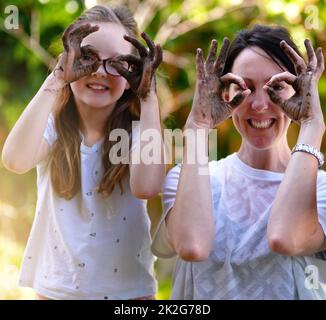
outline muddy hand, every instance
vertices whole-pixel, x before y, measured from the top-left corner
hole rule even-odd
[[[97,70],[101,63],[98,53],[95,48],[89,45],[81,47],[81,43],[84,38],[90,34],[98,30],[99,26],[92,26],[89,24],[71,24],[64,32],[62,39],[64,50],[60,57],[57,65],[53,71],[54,76],[65,82],[67,84],[85,76]]]
[[[220,123],[230,117],[233,110],[236,107],[241,103],[250,92],[243,79],[231,73],[221,76],[223,71],[230,43],[228,39],[224,38],[220,52],[216,59],[217,49],[217,41],[213,39],[209,53],[205,62],[203,60],[202,49],[197,49],[196,62],[196,88],[192,108],[187,121],[191,121],[200,127],[213,128]],[[228,87],[230,83],[234,83],[238,85],[240,89],[238,93],[234,96],[232,100],[228,102],[224,101],[221,93]]]
[[[141,99],[146,99],[150,91],[155,89],[155,72],[162,61],[162,50],[159,44],[155,45],[146,33],[142,32],[142,37],[148,46],[148,49],[136,39],[126,35],[124,39],[132,44],[139,52],[139,57],[131,54],[118,56],[111,60],[111,64],[128,82],[132,91]],[[130,67],[129,69],[124,68],[120,62],[126,61]]]
[[[266,88],[271,100],[282,108],[285,114],[287,114],[291,119],[300,124],[314,120],[323,118],[318,93],[318,82],[324,70],[324,59],[322,49],[318,48],[315,52],[309,39],[305,39],[305,45],[308,57],[308,65],[284,40],[280,44],[281,47],[295,66],[297,75],[296,76],[288,72],[283,72],[272,77],[266,85]],[[279,90],[280,86],[283,81],[291,85],[295,91],[294,95],[288,99],[283,99]]]

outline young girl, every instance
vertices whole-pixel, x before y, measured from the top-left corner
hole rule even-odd
[[[38,194],[35,218],[22,263],[20,285],[34,288],[39,298],[44,299],[152,299],[156,291],[156,284],[153,274],[153,257],[150,251],[150,223],[146,208],[146,199],[153,197],[159,192],[164,176],[164,164],[146,164],[141,161],[137,164],[116,163],[110,160],[115,141],[110,140],[110,133],[115,129],[125,129],[131,139],[132,121],[140,118],[139,134],[148,129],[154,129],[161,133],[158,103],[155,88],[154,72],[162,60],[161,47],[157,46],[144,34],[149,50],[136,40],[137,26],[130,12],[124,7],[95,6],[86,12],[65,30],[63,37],[64,50],[54,71],[50,74],[18,120],[7,139],[2,154],[4,166],[17,173],[24,173],[36,166]],[[137,149],[133,133],[131,155]],[[133,53],[138,50],[140,58]],[[144,144],[140,142],[140,153]]]

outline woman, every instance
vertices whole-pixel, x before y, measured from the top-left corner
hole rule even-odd
[[[201,49],[197,53],[197,80],[192,109],[186,122],[185,129],[202,129],[206,131],[206,140],[209,131],[231,116],[234,124],[243,139],[239,151],[221,160],[203,164],[187,162],[187,150],[191,141],[186,140],[183,163],[170,171],[166,180],[163,197],[165,214],[154,239],[152,250],[157,255],[163,257],[179,256],[175,272],[172,298],[179,299],[299,299],[292,270],[293,256],[311,255],[326,248],[325,234],[326,226],[326,176],[324,171],[318,170],[323,161],[322,155],[319,151],[325,128],[317,87],[324,68],[323,54],[320,48],[314,51],[309,40],[304,41],[309,61],[306,65],[286,29],[256,26],[251,30],[241,31],[230,46],[226,38],[216,60],[217,43],[214,39],[208,56],[204,64]],[[291,120],[301,125],[295,150],[290,149],[286,137]],[[209,175],[200,174],[206,168]]]

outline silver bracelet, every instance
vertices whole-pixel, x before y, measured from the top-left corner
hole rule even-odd
[[[319,169],[323,166],[324,162],[324,156],[319,150],[312,146],[308,144],[300,143],[301,144],[296,144],[292,150],[291,153],[292,154],[299,151],[308,153],[314,156],[318,161],[318,167]]]

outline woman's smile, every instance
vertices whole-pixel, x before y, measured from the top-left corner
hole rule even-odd
[[[270,118],[260,119],[248,118],[247,121],[251,128],[257,129],[260,130],[265,130],[270,128],[275,124],[276,120],[275,118]]]

